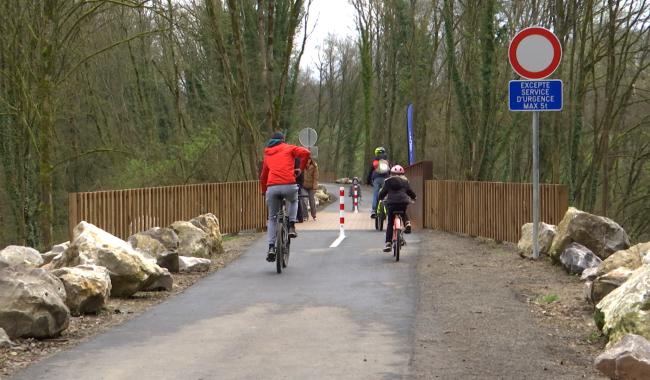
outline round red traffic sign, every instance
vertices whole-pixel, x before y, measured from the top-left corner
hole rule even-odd
[[[524,78],[536,80],[545,78],[549,76],[556,70],[560,63],[562,54],[560,42],[556,35],[546,28],[540,27],[529,27],[518,32],[511,41],[509,49],[509,60],[512,67],[515,72]]]

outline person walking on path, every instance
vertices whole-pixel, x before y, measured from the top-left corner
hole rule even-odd
[[[385,179],[389,176],[390,168],[390,164],[384,147],[377,147],[374,152],[375,156],[371,163],[369,172],[366,181],[367,184],[373,186],[373,196],[371,208],[371,218],[376,218],[376,210],[378,202],[378,194],[384,183]]]
[[[283,199],[289,201],[289,236],[293,238],[298,237],[295,228],[295,223],[297,219],[298,199],[298,190],[296,182],[295,163],[296,158],[302,159],[299,166],[300,170],[304,170],[307,160],[310,156],[310,151],[305,148],[287,144],[283,134],[276,131],[266,145],[260,178],[260,184],[262,192],[266,197],[268,210],[267,235],[269,246],[267,260],[271,262],[275,260],[276,219]]]
[[[301,162],[300,158],[295,158],[295,165],[296,183],[298,186],[298,201],[297,222],[301,223],[307,219],[307,192],[304,187],[304,180],[305,178],[304,171],[300,170],[300,166]]]
[[[316,212],[315,193],[319,186],[318,180],[319,178],[319,170],[316,161],[311,158],[308,158],[304,173],[304,182],[303,187],[306,193],[305,205],[309,201],[309,207],[312,219],[316,222],[316,218],[317,210]],[[304,219],[307,220],[308,214],[305,207],[304,215]]]
[[[383,201],[387,209],[387,222],[384,252],[390,252],[392,248],[393,222],[394,213],[399,211],[403,212],[403,216],[405,227],[405,233],[411,233],[411,225],[406,212],[408,206],[411,201],[416,199],[416,195],[411,188],[409,183],[404,174],[404,168],[399,165],[395,165],[390,170],[391,176],[384,181],[384,185],[378,195],[379,199]]]

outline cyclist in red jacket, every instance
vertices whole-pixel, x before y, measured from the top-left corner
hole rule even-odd
[[[264,152],[264,157],[260,179],[262,193],[266,195],[266,199],[268,210],[267,232],[269,247],[267,261],[275,261],[275,246],[276,224],[277,215],[281,206],[282,199],[286,199],[289,203],[289,236],[293,238],[297,237],[295,223],[297,219],[298,199],[298,190],[296,182],[295,163],[296,158],[301,159],[299,170],[303,171],[311,152],[305,148],[287,144],[282,133],[276,131],[267,143]]]

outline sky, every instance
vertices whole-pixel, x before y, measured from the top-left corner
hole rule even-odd
[[[354,16],[355,12],[353,6],[349,4],[348,0],[313,0],[310,11],[308,28],[311,33],[307,41],[304,54],[301,63],[301,68],[305,71],[308,67],[314,72],[318,61],[318,53],[319,47],[329,34],[333,34],[341,38],[356,36]]]

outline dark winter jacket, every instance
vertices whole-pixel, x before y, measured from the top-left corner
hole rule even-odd
[[[416,195],[411,188],[408,180],[403,177],[397,176],[391,176],[384,181],[384,184],[378,195],[379,199],[383,200],[384,204],[408,204],[411,199],[416,200]]]

